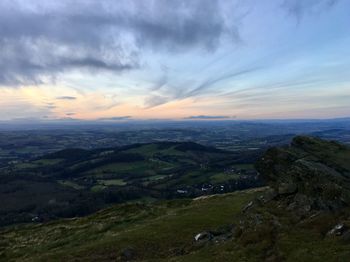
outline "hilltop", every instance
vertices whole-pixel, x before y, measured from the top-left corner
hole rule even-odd
[[[350,190],[350,148],[333,141],[327,141],[311,137],[299,136],[294,138],[290,146],[270,148],[256,164],[257,170],[270,187],[266,192],[247,204],[240,219],[238,243],[244,247],[258,251],[253,257],[258,260],[279,261],[346,261],[349,254],[348,249],[350,245],[350,208]]]
[[[87,217],[53,222],[43,224],[9,227],[2,230],[0,242],[3,260],[38,261],[56,260],[77,261],[111,261],[281,261],[346,261],[349,255],[350,241],[350,214],[348,192],[350,183],[348,178],[350,149],[340,144],[309,137],[295,137],[290,146],[269,149],[255,166],[269,185],[268,187],[192,199],[175,200],[144,204],[136,203],[117,205]]]

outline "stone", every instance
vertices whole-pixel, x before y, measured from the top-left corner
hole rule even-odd
[[[271,189],[269,189],[262,197],[262,201],[263,203],[267,203],[275,199],[278,195],[279,194],[275,191],[277,190]]]
[[[213,235],[209,232],[205,231],[200,233],[199,233],[195,235],[194,239],[196,242],[203,241],[208,241],[212,239],[213,237]]]
[[[296,192],[297,190],[297,186],[293,183],[281,183],[278,188],[278,194],[283,195],[288,194],[292,194]]]
[[[243,210],[243,214],[245,212],[252,207],[254,203],[252,202],[254,201],[250,201],[243,209],[242,212]]]
[[[347,229],[347,228],[343,223],[339,223],[333,227],[330,231],[328,231],[327,235],[330,236],[339,236],[343,235],[343,234]]]
[[[130,261],[135,259],[136,257],[136,251],[132,248],[129,247],[122,250],[121,255],[121,260],[124,261]]]

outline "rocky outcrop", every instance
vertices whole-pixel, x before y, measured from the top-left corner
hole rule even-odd
[[[262,177],[270,187],[264,194],[259,196],[253,201],[248,203],[242,210],[241,222],[237,225],[235,237],[242,247],[250,246],[264,250],[261,254],[261,261],[286,261],[286,255],[278,243],[280,238],[288,235],[291,229],[295,230],[308,228],[315,233],[325,238],[333,238],[340,239],[345,242],[350,242],[350,217],[349,213],[350,199],[350,149],[335,142],[324,141],[317,138],[299,136],[295,138],[290,146],[269,149],[256,164],[256,168]]]
[[[261,175],[271,187],[274,191],[275,197],[282,199],[288,199],[290,202],[288,206],[290,210],[298,210],[303,213],[313,210],[337,210],[350,204],[350,149],[335,142],[326,141],[316,138],[300,136],[295,138],[290,146],[278,148],[273,148],[267,151],[263,157],[257,162],[256,167]]]
[[[303,232],[299,238],[305,242],[309,241],[307,231],[313,237],[313,241],[327,239],[327,241],[341,241],[345,244],[350,242],[350,149],[335,142],[324,141],[317,138],[299,136],[295,138],[289,146],[269,149],[257,163],[256,168],[269,187],[264,189],[262,194],[244,205],[238,221],[232,227],[216,235],[211,231],[206,231],[195,235],[195,245],[201,247],[230,240],[237,245],[237,250],[259,250],[258,261],[265,261],[278,262],[288,260],[288,251],[282,243],[297,231]]]

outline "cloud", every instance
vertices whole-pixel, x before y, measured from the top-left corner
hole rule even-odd
[[[232,70],[218,76],[211,77],[203,81],[192,89],[188,90],[182,90],[179,88],[175,89],[170,86],[166,88],[162,91],[167,95],[159,95],[157,94],[148,96],[145,100],[144,104],[146,108],[150,108],[158,106],[167,103],[171,101],[193,97],[209,92],[217,83],[254,72],[263,68],[263,66],[255,66],[257,65],[243,69]],[[166,83],[163,83],[160,87],[164,87]],[[155,90],[157,91],[161,88]]]
[[[171,97],[155,95],[154,95],[147,97],[144,102],[144,106],[147,108],[150,108],[158,106],[166,103],[172,100],[172,98]]]
[[[166,85],[168,82],[168,77],[165,72],[157,81],[156,80],[152,88],[151,87],[151,91],[156,91],[161,89],[166,86]]]
[[[40,119],[42,118],[32,117],[19,117],[17,118],[13,118],[9,121],[24,122],[34,122],[42,120]]]
[[[263,67],[251,67],[251,68],[235,70],[236,71],[226,73],[220,76],[216,77],[210,78],[200,84],[192,90],[189,91],[186,95],[187,97],[199,94],[208,89],[217,83],[225,80],[244,75],[254,72],[262,68]]]
[[[325,10],[328,10],[337,4],[340,0],[307,0],[303,1],[299,0],[284,0],[282,7],[284,9],[290,14],[294,16],[299,20],[305,15],[309,13],[317,13],[321,12]]]
[[[30,103],[26,101],[19,99],[20,100],[1,101],[0,99],[0,119],[5,120],[24,118],[42,118],[45,116],[52,116],[52,108],[49,108],[45,106],[37,106]]]
[[[77,98],[78,97],[70,96],[59,96],[61,97],[56,97],[57,100],[76,100]]]
[[[209,50],[215,49],[219,43],[220,38],[223,34],[227,34],[233,38],[237,38],[238,34],[235,29],[227,26],[224,19],[219,1],[211,0],[197,0],[191,1],[178,0],[174,1],[155,1],[144,3],[144,9],[138,11],[136,16],[129,21],[129,25],[135,33],[137,44],[146,45],[152,48],[163,48],[169,51],[178,51],[193,47],[199,46]],[[150,20],[150,15],[154,16]]]
[[[97,120],[104,121],[116,121],[129,120],[133,118],[130,116],[119,116],[117,117],[112,117],[104,118],[100,118]]]
[[[209,115],[200,115],[196,116],[190,116],[183,119],[187,119],[191,120],[189,119],[196,120],[194,119],[203,120],[213,120],[217,119],[215,120],[224,119],[234,119],[237,117],[235,116],[231,116],[219,115],[215,116]]]
[[[0,85],[10,86],[39,84],[49,82],[55,82],[63,73],[76,70],[81,71],[105,72],[119,73],[140,68],[143,50],[153,50],[159,52],[186,52],[194,49],[209,52],[215,51],[224,36],[234,42],[239,39],[238,29],[235,23],[228,19],[226,13],[234,17],[232,7],[229,3],[224,3],[218,0],[198,0],[188,1],[182,0],[166,1],[160,0],[148,1],[128,0],[112,1],[108,0],[94,1],[77,0],[47,1],[37,1],[5,0],[0,2]]]
[[[65,122],[75,122],[82,121],[82,119],[80,119],[69,117],[61,117],[63,118],[58,118],[52,119],[50,120],[55,122],[57,121],[62,122],[60,121]]]

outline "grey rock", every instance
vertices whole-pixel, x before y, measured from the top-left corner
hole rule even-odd
[[[136,251],[132,248],[128,247],[123,250],[122,251],[120,256],[122,261],[130,261],[135,259],[136,257]]]
[[[254,203],[252,202],[254,201],[250,201],[243,209],[242,211],[245,212],[252,207]]]
[[[273,189],[269,189],[262,197],[262,201],[263,203],[267,203],[275,199],[278,195],[277,191]]]
[[[279,198],[285,199],[289,209],[294,210],[298,210],[302,213],[307,213],[311,210],[325,210],[330,211],[339,210],[346,206],[350,206],[350,183],[347,174],[350,174],[350,167],[345,160],[350,154],[350,148],[337,143],[323,140],[311,137],[300,136],[295,138],[290,146],[274,148],[269,149],[264,155],[256,164],[257,170],[263,179],[265,179],[270,187],[276,190]],[[302,194],[310,200],[309,203],[303,199],[291,201],[285,198],[298,194]]]
[[[195,235],[194,240],[197,242],[201,242],[210,241],[213,237],[212,233],[210,232],[205,231],[200,233],[199,233]]]
[[[343,235],[343,234],[347,229],[347,228],[343,223],[339,223],[336,225],[329,231],[327,233],[328,236],[339,236]]]
[[[281,183],[278,187],[278,194],[283,195],[288,194],[292,194],[296,192],[297,190],[297,186],[293,183]]]

